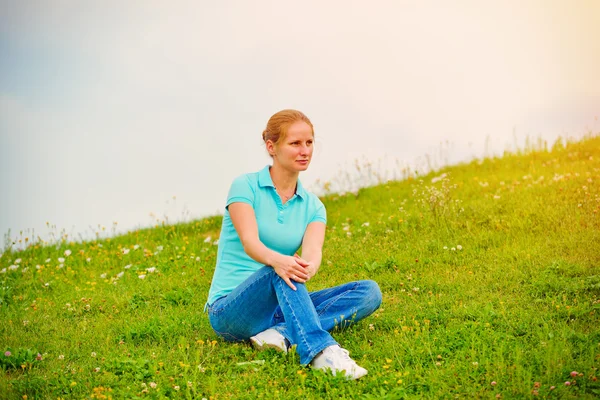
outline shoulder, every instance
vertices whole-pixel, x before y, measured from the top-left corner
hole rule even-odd
[[[304,199],[306,202],[309,211],[311,211],[319,213],[325,213],[325,208],[324,204],[319,197],[315,194],[305,189],[304,190]]]

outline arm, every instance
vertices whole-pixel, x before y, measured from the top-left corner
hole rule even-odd
[[[272,267],[279,276],[294,290],[296,290],[295,286],[291,283],[290,278],[303,284],[309,277],[306,270],[307,263],[300,259],[290,256],[286,256],[268,248],[259,240],[258,227],[254,210],[251,205],[241,202],[234,202],[229,205],[228,209],[232,222],[241,241],[245,251],[251,258],[260,263]]]
[[[302,244],[302,260],[305,260],[308,264],[307,271],[308,269],[308,279],[312,278],[317,273],[321,263],[322,257],[322,248],[325,236],[326,226],[323,222],[312,222],[307,227]]]

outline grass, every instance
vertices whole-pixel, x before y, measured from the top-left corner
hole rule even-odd
[[[598,398],[600,385],[597,379],[600,357],[600,137],[591,135],[577,142],[558,141],[550,150],[540,148],[450,167],[419,178],[412,177],[342,195],[330,194],[323,199],[328,209],[328,230],[321,271],[309,284],[313,291],[355,279],[375,279],[384,293],[383,306],[370,318],[333,335],[370,374],[354,383],[300,366],[296,353],[256,352],[247,343],[224,344],[212,331],[203,310],[214,268],[221,217],[214,217],[178,225],[162,224],[116,237],[75,244],[64,237],[55,244],[30,243],[23,251],[8,245],[0,259],[0,368],[0,397],[7,398],[276,398],[530,398]]]

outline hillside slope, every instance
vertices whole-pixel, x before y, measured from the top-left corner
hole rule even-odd
[[[356,194],[330,195],[323,199],[328,211],[328,229],[321,272],[308,284],[311,291],[357,279],[375,279],[385,295],[381,310],[367,320],[333,335],[370,372],[364,379],[351,383],[301,367],[295,354],[260,353],[245,344],[229,344],[217,339],[202,311],[214,269],[220,216],[172,226],[166,224],[88,243],[63,242],[44,246],[34,242],[24,251],[7,250],[0,258],[0,340],[2,344],[0,389],[8,398],[111,397],[302,398],[441,398],[458,396],[520,398],[533,394],[595,399],[600,393],[596,376],[600,363],[600,184],[600,137],[592,136],[575,143],[556,143],[551,150],[526,152],[449,167],[430,175],[363,189]]]

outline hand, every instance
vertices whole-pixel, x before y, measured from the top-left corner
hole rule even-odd
[[[308,277],[306,281],[310,280],[312,277],[316,275],[317,269],[314,263],[309,261],[303,260],[297,253],[293,256],[298,260],[301,260],[303,263],[303,265],[306,265],[306,271],[308,275]]]
[[[283,256],[272,266],[277,274],[285,281],[287,285],[294,290],[297,288],[291,283],[291,279],[296,282],[303,283],[309,279],[307,268],[309,264],[299,257],[293,256]]]

